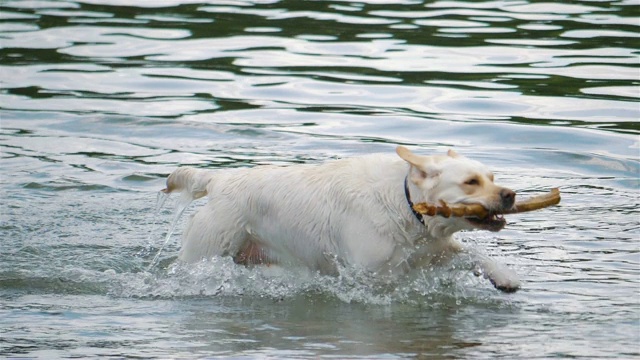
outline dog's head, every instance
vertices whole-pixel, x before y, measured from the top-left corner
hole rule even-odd
[[[503,217],[498,214],[513,207],[515,202],[515,194],[512,190],[495,185],[493,173],[486,166],[479,162],[462,156],[451,150],[446,155],[424,156],[416,155],[405,147],[399,146],[396,150],[398,155],[410,164],[409,180],[420,190],[422,199],[415,198],[414,201],[425,201],[429,203],[436,204],[443,201],[450,205],[457,204],[481,204],[491,213],[485,218],[481,219],[473,217],[463,218],[441,218],[442,225],[447,228],[447,232],[469,229],[482,229],[492,231],[500,231],[506,223]]]

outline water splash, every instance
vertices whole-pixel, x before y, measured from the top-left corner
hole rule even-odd
[[[158,191],[157,196],[156,202],[155,211],[156,216],[158,216],[165,203],[168,199],[170,196],[170,194],[166,192],[162,191]]]
[[[187,192],[181,193],[181,195],[175,205],[173,220],[162,245],[148,266],[147,271],[150,271],[156,264],[162,252],[168,243],[176,229],[179,220],[184,212],[193,201],[193,197]],[[170,194],[159,191],[157,196],[156,207],[156,218],[158,217],[163,206],[167,199],[169,198]]]
[[[337,276],[322,275],[304,268],[286,268],[278,266],[265,266],[247,267],[236,265],[231,257],[216,257],[191,264],[176,262],[163,269],[138,273],[127,273],[111,274],[111,295],[122,297],[164,299],[192,297],[234,297],[265,298],[280,301],[297,298],[323,299],[329,301],[375,305],[388,305],[402,303],[436,308],[455,306],[472,303],[481,303],[501,306],[508,305],[512,302],[485,282],[473,276],[470,271],[461,269],[455,265],[422,270],[397,278],[390,278],[352,267],[341,267]]]
[[[152,229],[157,229],[161,218],[161,211],[165,203],[169,199],[169,194],[161,191],[159,191],[157,195],[153,220],[150,222]],[[154,232],[149,232],[147,239],[147,243],[150,244],[153,242]]]

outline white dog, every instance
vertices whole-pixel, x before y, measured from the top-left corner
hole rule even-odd
[[[193,199],[208,195],[211,200],[193,216],[184,234],[180,259],[189,263],[215,256],[231,256],[239,264],[283,264],[300,265],[328,274],[336,273],[338,263],[359,267],[380,274],[404,274],[410,270],[448,261],[453,255],[463,253],[470,255],[477,275],[481,273],[499,289],[506,292],[516,291],[520,285],[518,278],[511,270],[459,243],[452,236],[456,231],[476,229],[499,231],[505,226],[505,220],[497,214],[483,219],[433,216],[422,216],[412,210],[412,204],[420,202],[458,204],[479,203],[491,211],[497,212],[514,206],[515,192],[493,184],[493,175],[483,164],[449,151],[447,155],[420,156],[399,145],[396,151],[399,156],[373,155],[332,161],[318,165],[266,166],[212,171],[180,167],[168,177],[165,192],[182,191]]]

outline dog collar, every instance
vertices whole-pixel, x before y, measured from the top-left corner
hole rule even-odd
[[[410,196],[408,184],[408,174],[405,178],[404,182],[404,186],[405,196],[408,203],[410,209],[416,218],[424,225],[425,225],[424,219],[423,216],[414,209],[413,206],[414,205],[410,198]]]

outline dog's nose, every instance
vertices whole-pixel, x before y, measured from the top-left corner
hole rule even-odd
[[[509,189],[504,188],[500,191],[500,195],[502,202],[502,206],[507,209],[508,209],[512,208],[515,202],[515,198],[516,196],[515,192]]]

